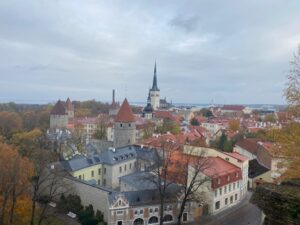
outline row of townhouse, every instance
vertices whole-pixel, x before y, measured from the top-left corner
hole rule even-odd
[[[249,180],[248,184],[249,188],[255,188],[255,186],[264,181],[267,182],[272,182],[278,178],[286,169],[284,165],[289,160],[276,152],[276,148],[281,147],[271,142],[261,141],[260,139],[252,138],[246,138],[237,142],[234,148],[234,152],[236,152],[249,158]]]

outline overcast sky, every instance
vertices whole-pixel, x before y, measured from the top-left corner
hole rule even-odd
[[[162,96],[174,102],[197,103],[243,104],[250,103],[285,103],[282,94],[290,61],[300,41],[300,1],[254,0],[243,1],[197,0],[184,1],[180,0],[118,0],[97,0],[93,1],[85,0],[0,0],[0,101],[35,102],[51,102],[69,97],[73,100],[93,99],[110,102],[112,88],[116,89],[117,97],[120,102],[126,96],[131,102],[146,101],[148,89],[152,84],[154,61],[157,60],[158,84]]]

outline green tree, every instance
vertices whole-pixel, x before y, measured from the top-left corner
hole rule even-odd
[[[200,124],[198,120],[194,117],[194,118],[191,119],[190,124],[194,126],[199,126]]]

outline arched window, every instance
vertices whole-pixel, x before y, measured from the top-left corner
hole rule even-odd
[[[144,225],[144,220],[140,218],[136,218],[138,219],[134,220],[133,225]]]
[[[173,221],[173,217],[171,215],[168,215],[164,216],[164,217],[163,221],[166,222],[168,222]]]
[[[153,216],[148,220],[150,221],[147,223],[152,224],[158,223],[158,217],[154,216]]]

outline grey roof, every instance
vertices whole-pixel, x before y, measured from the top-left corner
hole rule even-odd
[[[269,169],[260,164],[257,160],[258,159],[252,159],[254,160],[250,160],[249,163],[248,177],[250,178],[254,178],[261,175],[262,174],[263,174],[270,170]]]
[[[137,157],[147,159],[153,159],[155,155],[154,151],[150,151],[152,150],[148,148],[141,148],[140,146],[130,145],[114,149],[110,148],[105,150],[102,152],[98,154],[94,154],[90,156],[86,156],[78,155],[73,158],[70,160],[62,161],[62,165],[64,166],[66,170],[71,171],[75,171],[95,165],[100,164],[105,164],[112,165],[125,162],[126,161],[137,158]]]
[[[135,173],[120,177],[120,181],[125,183],[133,187],[137,190],[153,190],[157,188],[155,184],[151,181],[151,179],[155,179],[155,176],[152,174],[148,172],[137,172],[139,173]]]
[[[112,204],[118,197],[120,195],[124,196],[128,201],[130,206],[157,204],[160,201],[159,194],[158,190],[143,190],[141,191],[120,192],[111,192],[108,196],[109,203]],[[179,191],[178,187],[172,186],[172,188],[168,188],[166,194],[166,202],[173,202],[178,199],[177,198],[177,194]]]
[[[129,146],[120,147],[113,150],[108,149],[104,151],[100,154],[101,159],[104,164],[111,164],[109,165],[116,164],[126,161],[131,159],[136,158],[136,151],[134,146],[129,145]]]
[[[76,155],[75,157],[70,160],[62,161],[62,165],[64,166],[66,170],[71,171],[76,171],[85,168],[95,165],[99,164],[101,163],[100,159],[98,155],[95,155],[92,157],[87,158],[87,157],[80,155]]]

